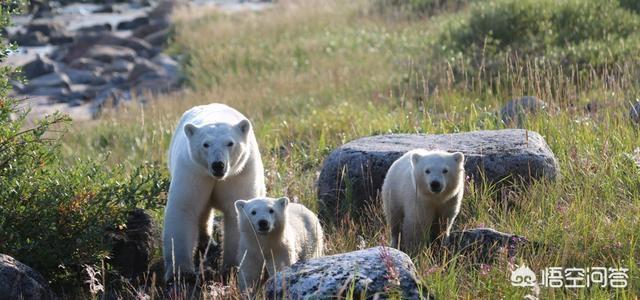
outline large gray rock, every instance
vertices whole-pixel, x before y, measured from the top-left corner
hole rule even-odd
[[[145,37],[144,40],[150,44],[156,47],[162,47],[167,43],[170,32],[169,29],[165,29],[151,34]]]
[[[165,54],[161,53],[152,58],[152,62],[161,66],[169,76],[178,80],[181,76],[180,64],[172,58]]]
[[[509,101],[501,108],[500,113],[501,118],[504,123],[509,124],[513,123],[517,123],[520,127],[524,125],[524,121],[526,120],[527,116],[531,116],[536,114],[547,109],[547,104],[543,101],[533,96],[524,96],[524,97],[513,99]]]
[[[116,59],[110,64],[105,67],[104,70],[105,73],[128,73],[135,67],[134,63],[126,60],[120,59]]]
[[[48,19],[37,19],[26,25],[26,30],[29,32],[40,32],[46,36],[50,36],[60,32],[64,32],[65,28],[64,24],[59,21]]]
[[[148,75],[147,79],[148,78],[159,78],[166,77],[167,75],[163,67],[154,63],[147,59],[137,58],[135,61],[135,65],[129,74],[128,81],[133,84],[140,80],[144,75]]]
[[[92,71],[96,72],[100,72],[104,70],[106,64],[103,63],[93,59],[83,57],[75,60],[68,64],[66,65],[68,66],[76,69]]]
[[[38,54],[35,59],[29,62],[22,66],[22,72],[28,80],[46,74],[53,72],[56,68],[56,63],[50,59],[43,55]]]
[[[85,84],[100,85],[106,83],[105,79],[101,76],[100,76],[98,72],[86,70],[76,69],[67,67],[62,69],[62,72],[67,75],[70,80],[73,84]]]
[[[74,40],[73,34],[69,32],[59,32],[49,36],[49,43],[53,45],[59,45],[63,44],[72,43]]]
[[[99,45],[95,45],[85,52],[85,57],[93,59],[105,63],[110,63],[117,59],[121,59],[129,61],[134,61],[136,56],[136,52],[129,48],[121,46]]]
[[[82,33],[99,33],[112,30],[112,28],[111,24],[107,23],[103,24],[97,24],[79,28],[78,31]]]
[[[28,93],[29,96],[45,96],[51,99],[61,100],[65,99],[69,96],[70,92],[68,88],[62,87],[51,87],[44,86],[38,87],[29,88]]]
[[[70,88],[71,82],[70,78],[64,73],[54,72],[55,73],[50,73],[30,80],[27,89],[31,89],[29,87],[35,88],[40,87],[62,87],[68,89]]]
[[[157,51],[153,49],[148,43],[140,39],[132,37],[128,38],[120,37],[110,32],[88,34],[77,37],[74,43],[70,44],[55,51],[52,57],[69,64],[73,63],[77,60],[84,57],[91,57],[91,52],[98,50],[123,50],[127,57],[137,54],[146,57],[150,57],[156,54]],[[110,61],[99,60],[103,62],[109,63]]]
[[[10,41],[15,43],[20,46],[29,46],[27,47],[36,46],[44,46],[49,42],[49,38],[45,35],[38,31],[33,32],[19,32],[15,34],[10,37]]]
[[[318,194],[320,214],[323,219],[333,221],[347,214],[358,215],[364,212],[367,205],[379,200],[378,194],[388,169],[394,161],[409,150],[420,148],[429,150],[462,151],[465,155],[465,168],[467,175],[477,183],[481,183],[484,178],[488,183],[504,184],[518,182],[526,183],[540,179],[555,179],[559,173],[559,167],[554,155],[543,138],[536,132],[517,129],[490,131],[478,131],[461,133],[432,135],[422,134],[402,134],[384,135],[361,138],[350,142],[334,150],[325,160],[318,182]]]
[[[472,257],[479,262],[489,263],[496,259],[499,255],[504,254],[508,258],[512,258],[521,252],[522,248],[531,244],[527,238],[518,235],[500,232],[490,228],[477,228],[467,230],[451,232],[450,237],[445,241],[444,246],[448,251]]]
[[[129,48],[134,50],[139,55],[146,57],[150,57],[151,55],[155,55],[156,52],[150,44],[141,39],[134,37],[123,38],[118,36],[111,33],[103,34],[100,39],[95,42],[96,44],[114,46],[121,46]]]
[[[42,275],[37,272],[28,266],[18,261],[12,257],[4,254],[0,254],[0,299],[56,299],[55,295]]]
[[[409,256],[402,252],[392,248],[384,247],[376,247],[368,249],[329,256],[299,262],[278,273],[266,282],[266,294],[268,299],[317,299],[340,298],[353,291],[353,299],[375,299],[376,295],[384,299],[389,296],[390,291],[403,299],[429,299],[429,294],[419,282],[415,267]]]
[[[40,34],[48,38],[49,43],[56,45],[72,42],[73,38],[71,34],[66,31],[64,24],[59,21],[54,20],[50,19],[35,19],[30,23],[26,25],[27,35],[34,35]]]
[[[143,17],[134,18],[136,19],[120,22],[117,26],[117,30],[132,30],[142,26],[147,25],[150,23],[149,17],[145,16],[141,16]]]
[[[155,22],[138,28],[133,32],[132,36],[139,38],[144,38],[148,36],[157,32],[166,30],[168,29],[170,24],[169,22],[165,22],[159,21],[160,22]]]

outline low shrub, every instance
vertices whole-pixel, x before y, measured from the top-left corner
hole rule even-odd
[[[55,115],[39,122],[34,128],[23,129],[25,114],[18,112],[15,100],[0,100],[0,242],[0,253],[6,253],[41,272],[58,288],[77,287],[79,282],[83,282],[82,265],[101,265],[101,261],[107,257],[111,246],[106,238],[107,230],[114,227],[122,227],[128,213],[136,207],[156,209],[163,204],[168,184],[167,176],[151,163],[143,164],[129,174],[122,166],[106,167],[99,161],[89,159],[66,163],[61,159],[56,134],[67,120],[64,116]]]
[[[27,125],[27,115],[23,103],[8,96],[10,89],[9,78],[15,71],[9,67],[1,67],[0,72],[0,253],[8,254],[39,271],[58,289],[63,289],[67,292],[80,286],[86,280],[82,265],[100,266],[109,253],[111,245],[107,235],[107,230],[123,226],[127,216],[134,208],[156,209],[165,201],[164,193],[168,186],[168,177],[151,163],[145,163],[131,171],[121,166],[107,167],[99,160],[87,159],[68,162],[61,155],[59,139],[70,119],[65,116],[57,114],[45,118],[32,125]],[[9,1],[0,6],[0,28],[8,27],[10,14],[22,6],[21,1]],[[7,44],[5,37],[0,36],[0,60],[6,58],[12,46]]]
[[[440,36],[438,45],[446,57],[464,60],[472,71],[484,67],[489,74],[496,74],[505,68],[505,57],[522,58],[528,61],[558,65],[600,68],[604,66],[619,64],[640,54],[640,42],[638,32],[640,28],[640,17],[614,2],[597,0],[497,0],[477,3],[463,14],[453,17]]]

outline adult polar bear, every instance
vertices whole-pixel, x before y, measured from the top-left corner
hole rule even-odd
[[[183,114],[173,136],[169,151],[168,165],[171,177],[167,206],[165,210],[163,237],[163,253],[165,265],[165,280],[171,280],[174,274],[183,273],[194,274],[194,253],[198,240],[210,236],[212,230],[211,217],[212,209],[220,210],[224,213],[223,271],[237,264],[236,260],[239,234],[234,202],[239,199],[249,199],[265,196],[264,172],[261,157],[251,124],[246,117],[236,110],[224,104],[211,104],[193,107]]]

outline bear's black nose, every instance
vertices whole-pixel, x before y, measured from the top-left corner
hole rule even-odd
[[[432,181],[430,184],[431,190],[436,193],[441,191],[442,187],[441,183],[437,181]]]
[[[215,176],[223,176],[224,174],[224,168],[225,164],[221,161],[216,161],[211,164],[211,168]]]
[[[269,223],[265,220],[259,220],[258,223],[258,229],[261,231],[267,231],[269,228]]]

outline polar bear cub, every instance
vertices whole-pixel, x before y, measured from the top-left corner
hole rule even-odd
[[[245,291],[259,283],[265,266],[270,276],[274,276],[275,272],[293,264],[298,261],[323,256],[323,231],[317,216],[303,205],[296,203],[290,203],[289,198],[283,197],[278,199],[263,197],[246,201],[242,200],[235,201],[240,231],[240,240],[238,250],[238,258],[239,266],[238,283],[241,290]]]
[[[194,251],[199,240],[207,240],[211,233],[211,217],[212,209],[220,210],[224,214],[223,255],[223,270],[228,271],[229,267],[237,265],[236,261],[238,240],[239,235],[234,204],[237,199],[248,199],[265,195],[264,173],[261,157],[250,121],[237,110],[222,104],[211,104],[193,107],[184,113],[174,133],[170,147],[168,163],[171,179],[164,219],[163,234],[163,253],[165,265],[165,280],[170,280],[174,274],[194,274]]]
[[[386,175],[382,188],[382,197],[385,215],[387,222],[391,228],[392,238],[392,247],[413,252],[424,241],[432,242],[436,238],[440,236],[448,238],[453,223],[460,210],[464,187],[464,156],[461,152],[450,153],[442,151],[429,151],[421,149],[416,149],[406,153],[393,163]]]

